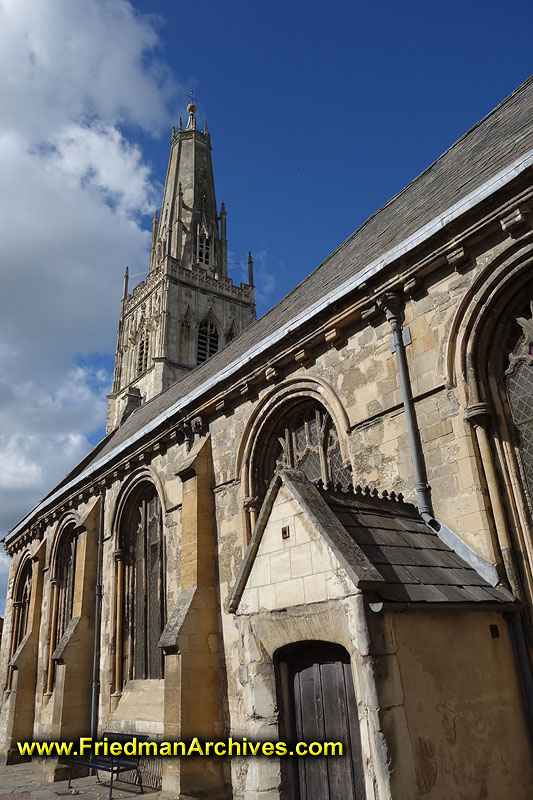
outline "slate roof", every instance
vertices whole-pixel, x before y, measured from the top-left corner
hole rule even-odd
[[[513,595],[503,587],[493,587],[450,547],[442,541],[431,527],[425,523],[414,506],[399,500],[366,494],[319,489],[320,494],[344,528],[384,579],[377,589],[377,593],[384,601],[426,603],[515,602]]]
[[[275,306],[223,349],[168,389],[139,408],[117,429],[100,442],[66,477],[48,496],[79,475],[98,467],[99,460],[115,451],[120,452],[133,436],[192,392],[199,391],[205,382],[221,380],[220,373],[234,363],[243,361],[254,348],[269,337],[273,337],[300,311],[312,306],[322,298],[423,227],[516,160],[533,149],[533,77],[527,80],[498,106],[447,150],[440,158],[377,211],[307,277]]]
[[[233,613],[237,610],[280,487],[285,485],[299,504],[306,516],[334,552],[341,566],[357,588],[369,592],[386,602],[428,605],[459,604],[510,604],[518,602],[512,593],[502,586],[493,586],[438,536],[434,529],[421,518],[415,506],[404,501],[402,496],[368,489],[343,490],[312,483],[299,469],[280,468],[273,477],[259,513],[256,525],[228,603],[228,610]],[[464,553],[469,552],[462,542]],[[484,561],[476,554],[477,561]]]

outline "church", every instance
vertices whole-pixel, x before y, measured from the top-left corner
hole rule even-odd
[[[20,759],[17,741],[68,740],[111,733],[148,736],[155,741],[201,741],[343,742],[343,757],[147,757],[140,762],[144,782],[166,797],[223,800],[500,800],[532,797],[533,664],[533,79],[529,79],[368,220],[269,312],[256,321],[252,256],[247,282],[236,286],[227,271],[227,219],[224,204],[216,205],[210,132],[197,126],[195,105],[173,133],[161,210],[154,215],[148,278],[131,289],[126,271],[105,437],[3,540],[11,563],[0,659],[0,757],[7,765]],[[68,762],[49,756],[41,765],[50,781],[66,777]]]

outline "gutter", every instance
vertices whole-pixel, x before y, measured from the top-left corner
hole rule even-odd
[[[4,540],[20,531],[32,517],[111,461],[127,446],[141,439],[213,387],[226,379],[287,335],[337,301],[356,289],[396,260],[425,241],[452,222],[513,180],[524,171],[533,165],[533,149],[526,152],[479,187],[475,189],[393,248],[367,265],[355,275],[349,278],[322,298],[296,315],[274,333],[260,341],[243,356],[236,359],[198,387],[190,392],[148,423],[124,442],[60,489],[50,495],[23,518],[9,533]]]

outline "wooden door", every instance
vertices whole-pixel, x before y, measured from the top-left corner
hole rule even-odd
[[[357,707],[348,652],[340,646],[325,643],[307,642],[284,649],[278,661],[282,704],[282,733],[291,742],[301,741],[306,743],[331,741],[343,743],[343,756],[309,756],[291,759],[292,765],[285,769],[286,796],[294,800],[364,800],[364,786]]]

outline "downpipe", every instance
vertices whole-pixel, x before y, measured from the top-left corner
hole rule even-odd
[[[406,418],[415,483],[415,488],[418,500],[418,510],[424,521],[433,527],[437,524],[432,512],[430,493],[420,435],[412,393],[405,347],[403,324],[403,313],[404,299],[400,292],[391,291],[385,293],[378,298],[376,302],[377,307],[383,311],[391,326],[392,334],[392,348],[396,355],[403,403]]]

